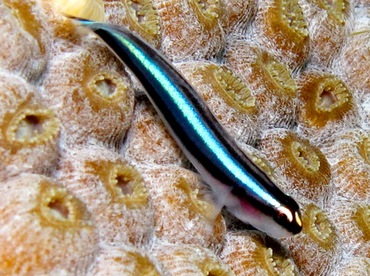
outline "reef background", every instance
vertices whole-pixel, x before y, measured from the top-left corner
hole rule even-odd
[[[0,0],[0,7],[0,100],[0,275],[343,275],[370,275],[370,73],[370,2],[310,0],[279,1],[195,0],[72,1],[64,0]],[[243,150],[287,193],[291,194],[302,206],[303,232],[293,237],[274,240],[238,221],[214,204],[199,177],[170,136],[145,96],[140,84],[94,35],[75,25],[61,13],[122,25],[137,33],[168,57],[192,84]]]

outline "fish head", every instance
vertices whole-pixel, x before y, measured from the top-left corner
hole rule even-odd
[[[236,217],[245,223],[246,223],[274,238],[284,238],[292,236],[299,233],[302,229],[302,222],[298,204],[293,199],[289,197],[282,203],[277,206],[266,205],[257,207],[247,200],[233,196],[232,204],[228,204],[227,209]]]
[[[281,205],[275,209],[274,214],[272,217],[275,223],[279,225],[280,227],[284,229],[285,235],[285,236],[289,236],[297,234],[301,232],[302,228],[302,221],[301,216],[298,205],[297,205],[295,201],[294,201],[290,204],[289,208],[287,205]]]

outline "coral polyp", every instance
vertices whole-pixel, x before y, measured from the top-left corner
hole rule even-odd
[[[44,274],[53,271],[57,273],[67,272],[72,273],[86,273],[87,267],[92,263],[97,247],[98,242],[95,227],[84,205],[66,189],[55,184],[52,180],[40,175],[25,174],[19,177],[11,179],[1,185],[0,189],[3,196],[0,205],[0,219],[1,223],[0,240],[3,245],[0,255],[0,267],[3,274]],[[15,215],[18,219],[14,220]]]
[[[182,275],[186,274],[193,275],[198,275],[231,276],[235,274],[215,255],[211,251],[201,247],[192,245],[173,245],[169,244],[167,245],[161,245],[160,247],[156,248],[153,254],[161,263],[166,273],[174,275]]]
[[[305,209],[304,219],[304,223],[307,235],[309,235],[312,240],[326,250],[330,250],[334,249],[336,236],[335,231],[326,214],[316,206],[310,203]]]
[[[127,97],[127,93],[129,89],[129,85],[124,81],[120,75],[113,72],[103,72],[93,73],[86,72],[85,79],[82,80],[82,84],[85,89],[85,92],[89,99],[93,109],[97,113],[101,108],[114,105],[114,104],[118,105],[122,98]]]
[[[300,271],[305,275],[328,275],[333,268],[340,256],[340,250],[338,234],[332,222],[328,218],[328,214],[323,209],[312,203],[305,203],[302,209],[302,215],[303,229],[301,233],[291,238],[283,240],[282,243],[289,248],[292,256]],[[318,264],[312,267],[312,263]]]
[[[239,77],[234,74],[225,66],[221,66],[217,64],[209,62],[189,62],[176,65],[206,102],[213,113],[219,121],[236,140],[248,143],[253,143],[256,131],[256,119],[257,110],[255,97],[252,96],[250,90],[242,81]]]
[[[256,21],[258,22],[257,31],[261,33],[261,42],[262,40],[270,51],[275,52],[292,68],[301,67],[308,57],[309,51],[309,38],[306,21],[301,7],[297,0],[292,1],[280,0],[270,0],[259,6]]]
[[[114,196],[115,200],[122,203],[129,208],[134,208],[137,206],[143,206],[148,205],[148,193],[143,183],[143,180],[139,172],[129,165],[125,164],[117,164],[113,165],[110,171],[109,181],[107,181],[108,188]]]
[[[311,99],[313,93],[309,93],[308,91],[315,91],[315,97],[312,103],[312,111],[316,111],[316,113],[326,113],[329,118],[327,120],[331,119],[329,115],[333,116],[332,120],[339,119],[343,116],[343,112],[344,113],[350,109],[351,99],[351,95],[346,87],[344,83],[340,82],[340,80],[336,80],[331,77],[326,78],[324,77],[318,77],[312,76],[312,80],[308,83],[306,82],[304,87],[301,88],[300,93],[301,98],[304,103],[309,103],[309,96]],[[308,118],[308,122],[312,122],[311,125],[316,125],[321,128],[326,123],[321,116],[321,120],[316,120]],[[307,111],[307,115],[312,114],[311,116],[314,116],[313,112]],[[337,110],[342,112],[333,112]]]
[[[318,148],[313,145],[306,139],[300,137],[292,131],[281,129],[275,129],[264,132],[259,144],[260,148],[269,156],[269,160],[275,165],[277,169],[287,180],[292,190],[290,193],[299,194],[316,202],[321,201],[328,196],[331,176],[330,166],[324,154]]]
[[[151,0],[134,0],[132,1],[106,1],[105,6],[107,17],[109,22],[114,23],[120,25],[124,25],[131,29],[137,33],[143,38],[149,42],[153,45],[157,47],[159,46],[161,37],[158,13],[154,7]]]
[[[318,138],[327,141],[336,132],[342,129],[345,124],[349,126],[354,127],[359,124],[358,112],[352,92],[342,80],[334,75],[321,72],[314,71],[304,73],[301,77],[299,84],[298,97],[299,103],[302,107],[298,112],[298,125],[299,129],[306,137],[313,138],[314,135],[316,142]]]
[[[230,266],[234,273],[238,275],[259,275],[297,275],[298,270],[293,260],[289,256],[287,251],[279,244],[275,241],[255,231],[244,231],[242,232],[229,232],[225,237],[225,244],[221,253],[220,256],[223,261]]]
[[[38,144],[42,144],[51,141],[58,133],[60,128],[60,124],[58,120],[52,110],[46,109],[37,108],[33,109],[29,108],[26,108],[16,113],[12,119],[7,127],[6,136],[7,141],[15,147],[21,147],[30,146]]]
[[[345,131],[336,137],[335,142],[324,150],[332,167],[333,179],[333,187],[337,195],[348,199],[365,201],[370,199],[370,185],[368,180],[370,176],[369,145],[370,133],[367,131],[359,129],[354,129]]]
[[[69,149],[69,153],[62,156],[59,166],[60,166],[59,179],[61,183],[82,199],[86,204],[92,201],[96,203],[92,206],[88,205],[89,211],[94,215],[97,227],[101,236],[100,242],[103,244],[116,244],[121,243],[135,245],[140,245],[146,243],[153,221],[152,216],[152,210],[150,205],[148,191],[141,175],[135,168],[131,166],[121,159],[119,155],[111,152],[103,147],[91,146],[85,149]]]
[[[234,73],[235,75],[239,75],[250,90],[252,95],[255,99],[255,104],[257,108],[258,123],[260,124],[262,129],[274,127],[289,127],[295,119],[296,102],[295,101],[297,86],[291,75],[291,70],[284,64],[280,62],[269,53],[246,39],[237,38],[229,39],[225,54],[226,63]]]

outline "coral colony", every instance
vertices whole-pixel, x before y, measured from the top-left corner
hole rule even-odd
[[[370,89],[370,2],[366,0],[347,1],[305,0],[245,0],[83,0],[1,0],[0,5],[0,39],[3,49],[0,53],[0,245],[0,274],[11,275],[313,275],[370,275]],[[137,96],[144,90],[134,76],[105,46],[97,37],[67,18],[64,14],[125,26],[142,37],[166,56],[190,82],[219,121],[249,158],[285,192],[295,198],[301,207],[303,228],[302,233],[283,239],[274,239],[243,224],[213,204],[208,191],[145,97]]]

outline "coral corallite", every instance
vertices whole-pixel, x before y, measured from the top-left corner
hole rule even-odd
[[[10,176],[25,172],[50,174],[52,167],[56,166],[60,127],[60,123],[54,111],[43,104],[42,100],[38,95],[37,88],[29,84],[23,78],[4,72],[0,72],[0,83],[1,87],[0,100],[1,104],[0,115],[0,122],[1,126],[0,137],[0,179],[4,179]]]
[[[117,154],[103,147],[91,146],[87,148],[73,149],[69,149],[67,154],[63,155],[60,164],[58,178],[61,183],[79,197],[84,203],[88,205],[88,209],[94,217],[96,222],[96,226],[100,235],[100,243],[111,245],[121,244],[134,245],[138,246],[147,243],[150,230],[153,226],[153,216],[147,189],[140,173],[133,167],[128,164]],[[94,205],[89,205],[88,202],[94,202]]]
[[[191,245],[177,245],[165,244],[154,250],[154,256],[160,261],[168,275],[203,275],[226,276],[231,276],[235,275],[228,266],[223,263],[219,258],[210,251],[202,247]]]
[[[300,271],[305,275],[329,275],[335,266],[340,256],[340,246],[338,236],[335,228],[332,222],[328,218],[328,214],[323,209],[312,203],[304,203],[302,214],[303,229],[301,233],[288,239],[282,240],[282,242],[290,251],[292,256]]]
[[[1,184],[0,188],[2,196],[0,203],[0,242],[2,246],[0,253],[0,270],[2,275],[29,275],[54,273],[58,274],[65,273],[86,273],[87,268],[91,265],[98,246],[98,241],[95,227],[85,206],[67,190],[61,186],[55,184],[52,180],[40,175],[24,174],[16,178],[11,179]]]
[[[133,110],[133,105],[134,97],[129,78],[120,64],[109,54],[108,50],[96,41],[87,44],[83,47],[76,47],[72,53],[62,53],[54,58],[50,63],[49,68],[44,78],[43,85],[45,89],[42,95],[46,103],[51,106],[57,111],[57,115],[63,125],[64,134],[68,144],[81,143],[85,143],[91,139],[95,139],[109,145],[116,145],[120,143],[129,125]],[[63,75],[63,80],[57,77]]]
[[[225,244],[223,250],[220,255],[222,260],[228,264],[237,275],[298,275],[298,270],[294,262],[288,255],[288,251],[281,246],[278,242],[255,231],[244,231],[242,232],[229,232],[225,237]]]
[[[298,111],[297,122],[298,120],[298,132],[313,141],[316,145],[329,142],[334,134],[343,129],[343,127],[353,128],[359,125],[359,118],[358,111],[352,91],[349,88],[341,79],[334,75],[319,71],[309,71],[302,74],[299,83],[298,95],[299,103],[301,107]]]
[[[204,189],[198,175],[186,169],[175,167],[169,167],[158,166],[151,168],[141,168],[144,179],[148,184],[148,188],[152,201],[154,212],[154,234],[157,239],[163,242],[189,244],[194,244],[200,246],[206,247],[215,251],[220,249],[226,229],[224,220],[220,213],[213,205],[208,191]]]
[[[301,7],[297,0],[269,0],[258,6],[256,22],[257,33],[259,34],[259,38],[266,46],[270,50],[277,53],[292,69],[302,66],[307,59],[309,54],[309,37],[306,20]]]
[[[269,156],[269,160],[274,163],[279,171],[287,180],[290,186],[285,188],[292,194],[299,194],[316,202],[321,201],[329,195],[329,186],[331,175],[330,166],[324,154],[316,147],[311,145],[309,141],[299,136],[292,131],[284,129],[274,129],[264,132],[259,144],[260,148]]]

